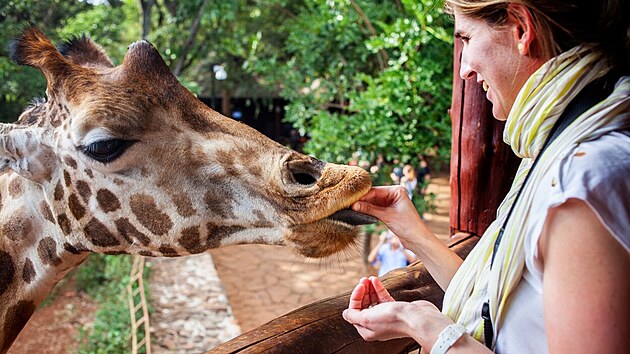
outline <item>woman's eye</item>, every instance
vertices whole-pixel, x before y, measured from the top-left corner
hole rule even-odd
[[[97,141],[86,146],[82,146],[81,149],[86,155],[100,162],[105,163],[111,162],[122,155],[126,150],[137,141],[116,139],[109,140]]]

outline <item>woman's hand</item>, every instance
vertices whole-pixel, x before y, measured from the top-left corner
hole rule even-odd
[[[374,187],[357,202],[352,205],[352,209],[358,212],[374,216],[386,224],[391,231],[399,237],[403,241],[403,245],[409,245],[404,241],[410,241],[414,233],[421,232],[430,233],[422,221],[413,204],[409,198],[404,187],[400,186],[383,186],[381,187]]]
[[[351,295],[348,309],[344,310],[343,315],[344,319],[354,325],[360,335],[367,341],[382,341],[405,337],[412,337],[425,348],[431,348],[442,330],[453,322],[439,311],[434,305],[427,301],[403,302],[398,302],[394,300],[377,277],[362,278],[354,289]]]

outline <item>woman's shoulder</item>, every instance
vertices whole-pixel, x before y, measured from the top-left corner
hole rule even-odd
[[[577,146],[565,156],[561,173],[567,177],[571,177],[578,178],[584,182],[601,183],[610,183],[614,180],[623,179],[625,182],[630,171],[630,132],[611,132],[595,140],[583,142]],[[584,180],[585,177],[588,181]]]

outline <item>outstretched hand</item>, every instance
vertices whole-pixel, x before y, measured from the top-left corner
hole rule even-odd
[[[368,341],[382,341],[406,337],[412,337],[425,348],[431,348],[435,342],[441,330],[453,322],[439,311],[433,304],[427,301],[402,302],[396,301],[385,288],[379,278],[373,276],[369,278],[361,278],[351,294],[348,309],[343,311],[343,318],[355,327],[362,338]]]
[[[360,279],[358,284],[351,293],[348,309],[343,311],[343,316],[345,320],[354,325],[361,336],[366,340],[387,340],[406,336],[402,330],[400,321],[396,318],[397,308],[405,305],[394,300],[377,277],[364,278]]]
[[[352,210],[365,214],[371,215],[377,218],[386,224],[391,231],[399,237],[403,241],[403,245],[408,246],[404,241],[410,240],[409,231],[417,232],[419,230],[413,230],[413,225],[422,228],[427,232],[429,232],[422,220],[411,200],[410,200],[404,187],[400,186],[381,186],[374,187],[358,201],[352,205]]]

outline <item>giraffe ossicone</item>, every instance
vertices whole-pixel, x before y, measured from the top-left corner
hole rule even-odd
[[[371,188],[369,174],[361,168],[325,163],[283,147],[248,126],[223,116],[204,105],[179,83],[154,47],[144,40],[132,44],[121,65],[115,67],[102,48],[85,36],[72,39],[57,49],[39,29],[29,26],[11,45],[12,58],[16,63],[38,68],[47,79],[47,99],[35,102],[22,113],[15,124],[0,124],[0,345],[0,353],[6,352],[41,301],[65,274],[85,260],[90,252],[152,256],[180,256],[199,253],[225,245],[251,243],[287,245],[307,257],[325,257],[355,243],[359,225],[376,221],[347,209]]]

